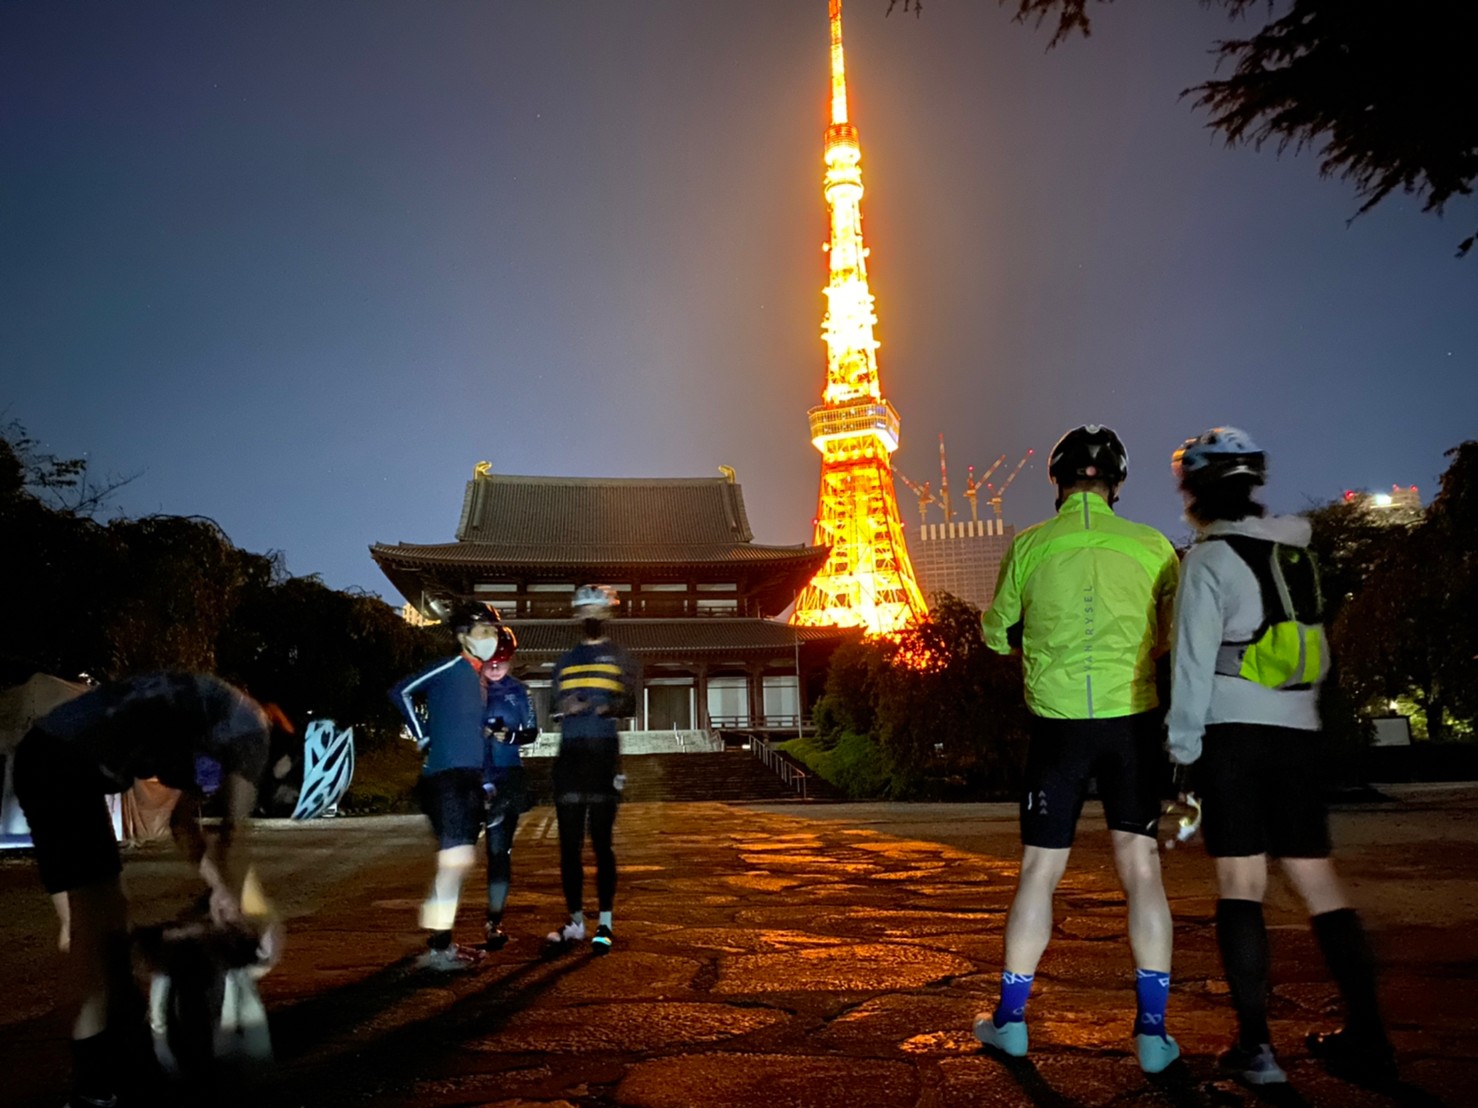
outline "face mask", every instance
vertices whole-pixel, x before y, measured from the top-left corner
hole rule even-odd
[[[588,639],[597,639],[602,638],[603,620],[596,618],[586,618],[582,620],[582,625],[584,636]]]
[[[495,638],[469,639],[466,645],[467,652],[482,661],[486,661],[492,658],[499,644],[499,639]]]

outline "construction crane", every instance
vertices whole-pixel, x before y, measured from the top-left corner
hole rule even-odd
[[[942,431],[939,436],[940,471],[939,501],[943,514],[944,520],[947,524],[952,518],[953,513],[950,504],[944,436]]]
[[[927,508],[929,504],[936,502],[930,483],[926,481],[920,485],[909,478],[898,469],[894,468],[893,473],[899,479],[916,495],[921,521],[921,525],[927,522]]]
[[[1034,450],[1029,449],[999,488],[994,488],[988,484],[986,488],[992,488],[992,495],[987,499],[998,522],[1003,518],[1002,505],[1003,495],[1034,454]]]
[[[980,488],[986,487],[989,479],[1006,460],[1006,454],[1001,454],[979,479],[975,477],[973,466],[968,467],[967,480],[964,494],[970,504],[971,516],[972,521],[978,521],[978,492]]]

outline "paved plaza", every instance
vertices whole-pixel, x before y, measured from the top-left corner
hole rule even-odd
[[[1132,966],[1122,935],[1125,917],[1098,811],[1090,805],[1058,903],[1057,928],[1029,1010],[1034,1047],[1028,1062],[1007,1064],[982,1052],[969,1031],[974,1013],[993,1004],[1017,856],[1014,810],[1002,805],[825,805],[631,804],[620,814],[616,843],[622,871],[614,954],[540,959],[538,938],[561,916],[553,811],[533,810],[518,831],[509,947],[476,972],[448,978],[414,970],[416,909],[429,873],[430,845],[420,820],[402,816],[263,826],[257,838],[268,888],[289,920],[289,942],[281,966],[263,982],[280,1063],[264,1105],[564,1105],[954,1108],[970,1105],[1362,1105],[1478,1102],[1478,789],[1407,787],[1385,802],[1341,809],[1334,820],[1343,863],[1386,968],[1384,987],[1405,1083],[1392,1098],[1335,1080],[1307,1058],[1301,1042],[1308,1030],[1332,1026],[1336,999],[1300,913],[1282,888],[1269,899],[1276,981],[1272,1027],[1293,1084],[1256,1095],[1213,1071],[1233,1022],[1215,951],[1210,863],[1196,846],[1165,856],[1178,942],[1169,1025],[1186,1050],[1187,1063],[1152,1081],[1139,1072],[1132,1055]],[[67,1061],[55,998],[55,925],[27,858],[0,860],[0,972],[8,1002],[0,1012],[0,1103],[58,1105]],[[181,904],[188,876],[165,847],[132,852],[126,878],[136,896],[158,895],[156,914]],[[468,940],[480,932],[479,872],[460,920]]]

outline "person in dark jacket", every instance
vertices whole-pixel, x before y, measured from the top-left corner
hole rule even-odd
[[[521,757],[522,747],[537,740],[539,731],[535,712],[525,684],[510,674],[510,666],[518,644],[511,629],[505,627],[498,649],[482,668],[486,680],[484,788],[487,794],[486,831],[487,876],[487,908],[484,949],[497,952],[509,940],[501,925],[511,881],[511,851],[520,816],[527,806],[526,776]]]
[[[60,918],[64,973],[78,1002],[72,1025],[74,1091],[70,1103],[76,1106],[113,1106],[138,1058],[151,1053],[130,960],[126,898],[121,883],[121,859],[105,796],[129,789],[136,779],[154,778],[182,792],[170,819],[172,834],[207,886],[209,913],[217,925],[242,923],[241,891],[247,869],[239,832],[252,810],[268,755],[269,725],[260,707],[243,693],[215,677],[185,673],[159,673],[98,687],[56,708],[36,722],[16,750],[13,787],[31,830],[38,870]],[[213,841],[207,841],[198,819],[203,798],[220,793],[222,818]]]
[[[420,799],[437,841],[436,871],[430,891],[421,908],[420,923],[429,933],[422,967],[453,972],[476,966],[483,952],[453,943],[453,929],[462,886],[475,861],[475,846],[485,820],[484,770],[487,693],[483,665],[495,655],[508,632],[496,610],[485,603],[459,604],[447,622],[461,648],[461,653],[439,661],[395,685],[389,694],[425,756],[419,788]]]
[[[559,829],[562,884],[570,919],[545,937],[549,948],[566,948],[584,940],[583,883],[583,842],[587,825],[596,857],[599,920],[592,944],[594,954],[608,954],[613,944],[613,907],[617,884],[616,860],[613,848],[613,829],[624,780],[620,768],[619,721],[634,714],[641,674],[630,654],[606,636],[605,623],[619,602],[615,590],[606,585],[583,585],[575,592],[571,608],[582,629],[582,641],[558,660],[551,676],[551,702],[561,727],[561,740],[553,771],[553,788]]]

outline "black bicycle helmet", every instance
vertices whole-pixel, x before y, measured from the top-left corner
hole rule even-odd
[[[483,602],[467,602],[455,606],[447,620],[447,626],[456,634],[465,634],[474,626],[479,624],[498,627],[503,627],[501,616],[497,609],[490,604]]]
[[[1112,429],[1096,424],[1087,424],[1067,432],[1054,447],[1049,456],[1048,465],[1049,479],[1058,486],[1070,485],[1082,480],[1098,480],[1114,486],[1127,479],[1128,469],[1127,452],[1118,436]]]

